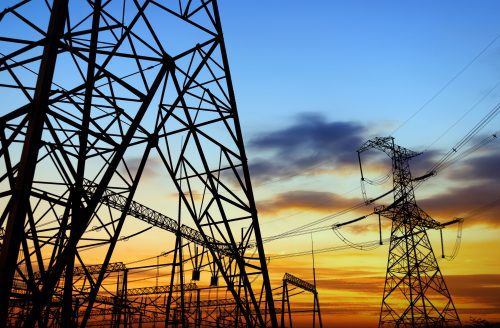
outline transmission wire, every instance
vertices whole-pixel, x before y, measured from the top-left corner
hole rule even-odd
[[[452,129],[459,123],[473,110],[481,103],[499,86],[500,86],[500,81],[499,81],[485,94],[475,103],[459,118],[450,126],[437,138],[428,146],[424,152],[428,151],[430,148],[440,140]]]
[[[432,96],[420,107],[409,117],[396,128],[396,129],[392,131],[391,135],[393,135],[411,120],[425,108],[441,94],[460,76],[480,57],[500,38],[500,34],[499,34],[489,43],[470,61],[439,89],[436,93]]]

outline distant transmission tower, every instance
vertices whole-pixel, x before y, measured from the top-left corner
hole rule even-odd
[[[19,1],[0,4],[0,232],[0,327],[17,325],[36,326],[85,327],[98,311],[108,311],[95,305],[126,301],[127,270],[122,274],[115,301],[110,301],[101,295],[103,280],[109,275],[114,249],[121,237],[127,217],[134,216],[204,247],[236,308],[232,324],[252,327],[277,326],[276,314],[233,89],[217,2],[201,0],[155,1],[151,0]],[[183,210],[182,223],[164,218],[133,200],[152,155],[160,163],[162,176],[156,177],[179,194]],[[185,320],[186,310],[179,311],[182,318],[168,308],[162,320],[167,324]],[[185,291],[188,286],[175,287],[173,282],[161,292]],[[135,309],[141,309],[144,304],[135,302]],[[250,241],[256,246],[248,252]],[[99,252],[85,252],[99,247]],[[184,222],[194,228],[185,229]],[[181,250],[178,242],[175,255]],[[120,310],[113,317],[121,317]]]
[[[392,227],[386,277],[380,316],[379,327],[437,327],[458,326],[462,325],[439,267],[427,234],[427,229],[438,229],[443,226],[433,219],[419,207],[416,202],[412,183],[413,181],[409,165],[409,160],[420,154],[394,144],[394,139],[390,137],[379,137],[368,141],[358,150],[358,154],[372,148],[385,152],[392,160],[394,202],[391,206],[377,208],[376,212],[392,220]],[[362,181],[364,178],[360,160],[360,165]]]

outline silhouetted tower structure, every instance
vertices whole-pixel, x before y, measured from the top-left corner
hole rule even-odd
[[[323,328],[318,292],[315,285],[301,279],[289,273],[285,273],[283,277],[281,305],[281,328],[293,327],[293,312],[291,308],[291,297],[302,293],[303,291],[308,292],[313,294],[313,310],[304,310],[304,309],[297,311],[303,313],[308,312],[312,312],[312,324],[310,327],[316,327]],[[293,291],[294,287],[302,290],[298,292]]]
[[[442,227],[440,223],[433,219],[417,205],[415,198],[409,160],[420,154],[394,144],[394,137],[378,137],[366,142],[358,151],[358,155],[369,149],[379,150],[387,154],[392,160],[394,203],[386,207],[382,206],[376,208],[376,212],[392,220],[392,227],[386,277],[380,315],[379,327],[436,327],[457,326],[461,325],[458,315],[439,267],[427,234],[427,229],[438,229]],[[360,159],[360,165],[362,181],[364,178]]]
[[[154,155],[161,168],[162,176],[180,196],[184,223],[191,225],[198,235],[186,230],[175,231],[178,236],[188,235],[206,248],[238,308],[238,320],[249,326],[278,326],[238,115],[218,9],[216,1],[193,0],[165,1],[140,0],[82,1],[54,0],[50,1],[20,1],[0,6],[0,170],[0,228],[5,231],[0,254],[0,326],[6,326],[19,313],[27,326],[85,326],[90,316],[125,221],[128,215],[141,215],[134,198],[149,159]],[[82,267],[90,284],[83,300],[76,299],[74,267]],[[91,276],[85,268],[94,263],[101,263],[98,276]],[[82,251],[98,246],[103,248],[91,257]],[[118,205],[110,195],[119,195],[122,201]],[[247,252],[251,240],[255,249]]]

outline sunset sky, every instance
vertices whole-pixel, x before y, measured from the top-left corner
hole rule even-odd
[[[311,249],[314,244],[317,288],[325,327],[375,327],[378,323],[387,262],[388,244],[361,250],[347,247],[341,237],[358,244],[379,239],[378,221],[375,215],[340,229],[338,234],[328,227],[371,213],[375,205],[389,205],[392,201],[392,193],[372,204],[344,211],[363,202],[358,161],[356,150],[368,139],[378,136],[393,136],[396,144],[423,153],[411,161],[412,177],[424,175],[500,103],[500,2],[495,0],[389,1],[219,0],[219,7],[226,47],[257,207],[272,286],[279,287],[284,273],[290,273],[312,283],[313,277]],[[500,219],[498,215],[500,207],[500,142],[495,136],[500,129],[500,117],[495,116],[452,156],[444,169],[422,183],[415,191],[418,204],[434,219],[443,223],[458,217],[465,219],[459,251],[454,259],[449,259],[458,239],[458,224],[443,230],[445,259],[441,259],[439,230],[428,231],[441,270],[463,324],[473,317],[500,323]],[[168,215],[177,215],[178,195],[157,157],[148,160],[134,200]],[[145,257],[151,257],[143,265],[160,264],[159,254],[173,247],[174,235],[154,228],[129,240],[120,239],[112,259],[132,266]],[[378,179],[392,172],[389,157],[376,152],[363,153],[363,170],[368,179]],[[129,287],[169,283],[166,269],[160,269],[156,276],[150,271],[131,277]],[[393,188],[390,179],[379,186],[366,185],[367,198],[374,198]],[[292,299],[292,310],[312,307],[313,296],[303,293]],[[279,238],[275,236],[310,223],[310,228],[324,227],[321,232],[300,234]],[[149,227],[144,222],[127,220],[121,236],[128,236]],[[383,238],[390,238],[391,221],[383,218]],[[310,317],[296,316],[297,322],[308,328]],[[469,153],[480,141],[489,137],[492,142]],[[71,83],[73,77],[62,70],[62,83]],[[92,249],[88,252],[97,259],[104,253],[99,249]],[[182,42],[182,31],[175,30],[174,36]],[[134,158],[128,158],[133,171]],[[58,64],[71,66],[70,60]]]
[[[500,100],[500,24],[497,18],[500,3],[493,1],[454,1],[402,3],[397,1],[324,1],[296,1],[220,1],[219,6],[241,123],[250,165],[263,238],[278,234],[341,211],[363,201],[356,151],[363,142],[375,136],[394,136],[397,144],[424,153],[412,161],[414,177],[424,174],[481,120]],[[457,162],[422,184],[416,191],[417,203],[438,221],[445,222],[457,217],[465,217],[461,247],[454,261],[439,259],[439,264],[462,321],[467,323],[471,317],[500,321],[500,264],[498,257],[500,223],[498,219],[500,143],[496,141]],[[377,326],[387,261],[388,245],[370,251],[350,250],[316,253],[317,284],[324,322],[334,327]],[[265,242],[266,255],[271,257],[269,270],[274,288],[278,287],[285,271],[312,282],[312,259],[310,255],[276,258],[272,256],[311,250],[311,234]],[[116,259],[125,254],[131,260],[151,255],[153,246],[164,250],[164,239],[153,231],[128,242],[128,246],[117,250]],[[151,186],[138,195],[138,200],[154,208],[161,208],[167,198],[174,201],[176,195],[158,192],[162,186],[154,179],[158,174],[152,161],[144,183]],[[341,234],[357,243],[378,239],[378,220],[373,217],[344,229]],[[366,175],[373,179],[389,172],[388,158],[371,153],[365,157]],[[345,245],[330,229],[313,235],[316,250]],[[371,205],[323,222],[316,226],[326,226],[361,216],[374,210]],[[481,130],[464,150],[498,130],[500,121],[497,117]],[[457,238],[457,225],[452,225],[444,230],[446,256],[451,254]],[[312,307],[312,295],[303,294],[292,300],[292,308]],[[382,186],[367,188],[368,197],[373,198],[392,188],[390,180]],[[438,231],[428,231],[437,257],[441,256]],[[390,221],[384,223],[383,238],[390,236]],[[392,196],[387,196],[376,204],[390,204]],[[307,327],[311,323],[295,317]]]
[[[425,153],[414,160],[414,176],[420,176],[447,152],[500,101],[500,49],[498,12],[500,5],[497,1],[428,1],[410,2],[388,1],[294,1],[221,1],[220,8],[242,126],[246,141],[263,235],[270,236],[310,222],[361,202],[360,177],[355,150],[366,140],[375,136],[393,135],[397,144]],[[442,223],[456,217],[465,217],[461,247],[455,261],[438,260],[463,323],[471,316],[500,322],[500,262],[496,251],[500,248],[499,185],[500,143],[496,141],[444,170],[416,190],[417,203],[433,217]],[[378,319],[389,246],[385,245],[373,251],[348,250],[316,254],[317,281],[324,318],[331,325],[349,327],[353,321],[375,326]],[[269,269],[273,278],[279,279],[285,271],[312,280],[311,255],[273,260],[272,255],[307,250],[311,248],[310,234],[266,243],[266,253],[271,256]],[[342,231],[347,238],[358,241],[377,240],[377,219],[373,217]],[[331,230],[313,235],[316,249],[343,245]],[[457,226],[450,226],[445,233],[445,251],[450,255],[456,239]],[[500,129],[498,116],[479,133],[470,145]],[[333,224],[371,212],[372,205],[321,224]],[[439,232],[429,231],[436,255],[440,257]],[[385,174],[387,162],[381,162],[378,171],[371,172],[372,178]],[[386,185],[379,189],[367,189],[372,198],[390,188]],[[389,222],[385,222],[384,238],[390,235]],[[386,197],[378,204],[388,204],[392,198]]]
[[[219,6],[241,123],[250,165],[262,232],[264,239],[338,212],[363,201],[356,151],[362,143],[372,137],[393,135],[397,144],[413,150],[425,152],[412,162],[413,176],[423,175],[462,138],[500,101],[500,49],[498,12],[500,3],[493,1],[474,2],[470,1],[425,1],[411,4],[394,1],[324,1],[314,3],[302,1],[221,1]],[[417,203],[438,221],[445,222],[456,217],[465,217],[460,251],[453,261],[439,259],[439,264],[462,321],[467,323],[471,317],[500,321],[500,264],[498,257],[500,223],[498,219],[500,143],[496,141],[457,162],[422,184],[416,191]],[[324,322],[335,327],[377,326],[387,261],[388,245],[369,251],[352,250],[334,251],[316,254],[317,285]],[[272,256],[311,250],[311,236],[307,234],[265,243],[266,255],[271,257],[269,270],[274,288],[278,287],[285,271],[312,282],[312,260],[310,255],[276,258]],[[116,250],[115,258],[123,261],[123,254],[131,261],[160,253],[165,247],[163,234],[154,229]],[[166,198],[173,202],[177,196],[161,189],[155,164],[151,161],[137,199],[153,208],[163,208]],[[378,236],[377,217],[371,217],[342,230],[342,234],[350,240],[360,242],[376,240]],[[388,157],[366,155],[367,175],[372,179],[388,173]],[[316,250],[345,245],[330,229],[313,235]],[[374,210],[371,205],[324,222],[316,226],[326,226],[361,216]],[[464,150],[498,130],[500,121],[498,116],[481,130]],[[457,237],[457,225],[444,230],[446,256],[451,254]],[[305,294],[292,299],[292,308],[312,307],[312,296]],[[375,197],[392,188],[389,181],[380,187],[367,187],[368,198]],[[441,256],[438,231],[428,231],[437,257]],[[384,221],[383,238],[390,236],[390,221]],[[389,195],[376,204],[388,204],[392,201]],[[144,227],[134,223],[131,233]],[[306,328],[310,321],[302,321]]]

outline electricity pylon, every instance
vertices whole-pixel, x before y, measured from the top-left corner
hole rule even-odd
[[[440,223],[433,219],[417,205],[415,198],[409,160],[420,154],[394,144],[393,137],[378,137],[368,141],[358,150],[358,154],[371,148],[379,150],[387,154],[392,160],[394,202],[391,206],[377,208],[376,212],[392,220],[392,227],[386,277],[380,315],[379,327],[444,327],[461,325],[458,315],[438,264],[427,234],[427,229],[438,229],[442,227]],[[362,181],[364,178],[360,160],[360,165]]]
[[[179,228],[186,222],[200,233],[196,240],[206,247],[236,304],[240,318],[248,326],[278,326],[238,115],[218,9],[216,1],[192,0],[170,1],[136,0],[53,1],[20,1],[0,9],[0,156],[0,228],[5,231],[0,254],[0,325],[9,325],[9,316],[24,311],[25,326],[86,326],[127,216],[136,212],[134,198],[149,159],[154,155],[163,170],[159,179],[166,179],[180,196],[183,215]],[[87,266],[102,263],[97,278],[87,274],[90,284],[84,303],[75,305],[74,268]],[[107,200],[110,194],[119,194],[122,200],[118,208]],[[92,259],[82,251],[102,246]],[[256,246],[255,252],[247,252],[250,241]],[[83,312],[75,321],[74,313]]]

